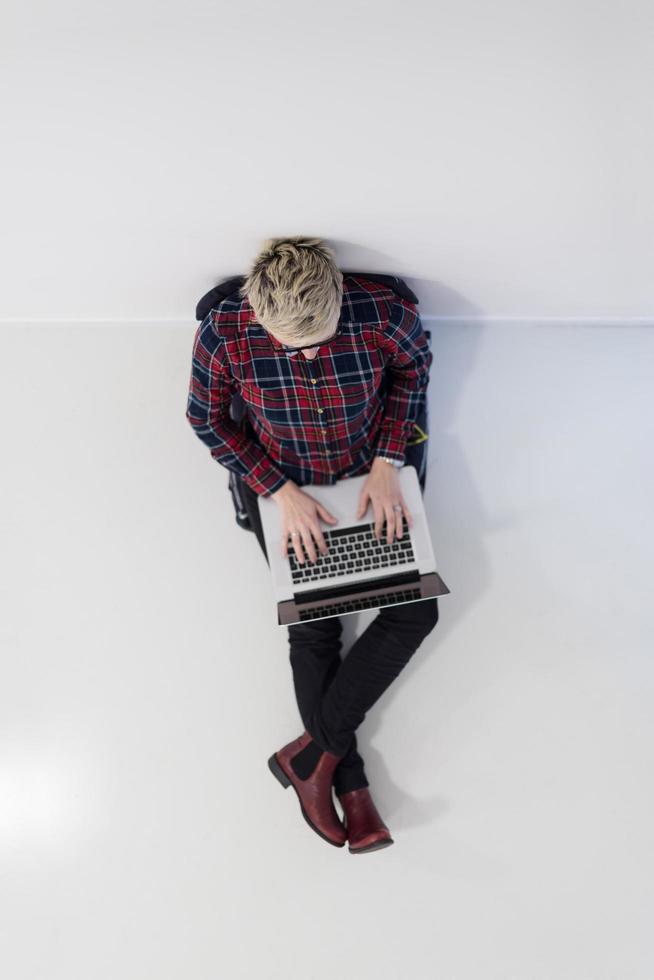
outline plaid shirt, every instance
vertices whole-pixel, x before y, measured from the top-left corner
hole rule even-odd
[[[332,484],[345,477],[368,473],[374,456],[381,455],[403,462],[405,450],[427,389],[433,357],[415,305],[400,298],[384,285],[346,275],[343,282],[343,303],[338,326],[343,332],[309,361],[301,352],[292,355],[258,323],[247,298],[229,297],[209,312],[195,333],[186,418],[219,463],[238,474],[255,493],[268,497],[291,478],[299,486],[310,484]],[[231,398],[238,391],[242,397],[255,438],[251,438],[229,414]],[[379,390],[385,377],[387,382],[385,394]]]

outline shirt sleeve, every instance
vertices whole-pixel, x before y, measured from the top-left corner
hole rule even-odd
[[[223,339],[214,332],[212,316],[210,312],[197,329],[192,352],[192,365],[186,412],[186,418],[201,441],[209,447],[212,457],[228,469],[238,474],[253,491],[265,497],[275,492],[288,481],[288,477],[279,469],[258,444],[241,432],[238,423],[229,416],[230,401],[237,390],[236,383],[228,368]]]
[[[378,344],[389,356],[387,370],[390,376],[384,411],[375,449],[376,455],[383,455],[404,463],[406,446],[413,432],[426,393],[433,356],[415,304],[403,299],[399,299],[393,304],[390,318],[383,331],[378,334]]]

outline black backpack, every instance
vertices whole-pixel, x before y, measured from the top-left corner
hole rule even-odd
[[[415,466],[421,487],[424,492],[426,477],[427,459],[428,423],[427,402],[426,396],[422,401],[418,417],[414,425],[414,438],[408,442],[405,457],[405,464]],[[195,316],[198,321],[203,321],[207,314],[224,300],[237,293],[245,280],[246,276],[236,276],[219,283],[203,296],[197,304]],[[385,274],[342,271],[344,276],[360,277],[388,287],[401,298],[418,305],[418,299],[413,292],[400,277]],[[237,523],[243,529],[253,531],[245,505],[242,488],[242,477],[230,469],[229,474],[229,488],[232,498]],[[251,437],[255,434],[247,417],[246,406],[241,396],[237,392],[232,398],[230,405],[230,418],[238,423],[243,433]],[[425,329],[427,340],[431,345],[431,332]]]

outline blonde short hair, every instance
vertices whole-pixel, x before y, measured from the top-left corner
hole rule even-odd
[[[343,289],[343,275],[337,267],[333,250],[319,238],[300,236],[266,239],[239,291],[242,298],[246,297],[261,325],[284,338],[291,344],[321,339],[335,330],[341,312]]]

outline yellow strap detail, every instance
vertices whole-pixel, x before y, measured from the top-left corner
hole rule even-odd
[[[414,428],[420,435],[416,438],[412,439],[408,441],[407,445],[416,445],[421,443],[429,438],[428,434],[424,432],[418,424],[414,422]]]

